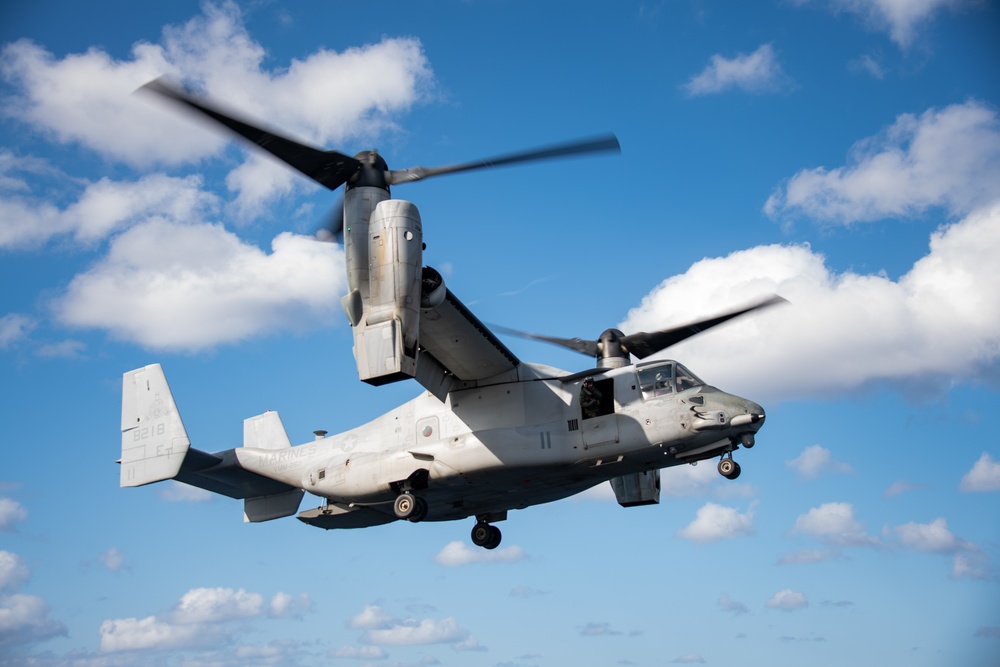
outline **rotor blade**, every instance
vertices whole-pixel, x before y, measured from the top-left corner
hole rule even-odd
[[[341,197],[329,214],[326,223],[315,232],[316,239],[323,242],[329,242],[343,245],[344,241],[344,198]]]
[[[732,319],[756,310],[788,301],[780,296],[774,295],[765,300],[745,308],[715,317],[683,326],[651,333],[642,332],[625,336],[621,342],[629,352],[637,358],[642,359],[693,336]]]
[[[179,103],[225,126],[320,184],[332,190],[340,186],[359,170],[360,164],[358,160],[335,151],[324,151],[298,142],[232,117],[193,97],[181,89],[168,84],[161,77],[142,86],[139,90],[151,92]]]
[[[507,328],[501,326],[491,325],[491,328],[502,333],[528,339],[541,341],[561,346],[580,353],[594,357],[598,354],[598,343],[595,341],[585,340],[578,338],[568,339],[529,333]]]
[[[434,176],[512,164],[529,161],[550,159],[579,154],[611,151],[620,153],[620,143],[613,133],[596,138],[576,141],[471,162],[441,167],[414,167],[409,169],[388,171],[386,178],[390,185],[420,180]]]

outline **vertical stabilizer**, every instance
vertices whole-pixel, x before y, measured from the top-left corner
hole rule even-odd
[[[160,365],[155,364],[123,374],[122,417],[122,451],[120,477],[120,487],[133,487],[173,478],[177,475],[190,445],[187,435]]]
[[[285,450],[291,448],[291,444],[278,413],[269,411],[263,414],[244,420],[244,448],[251,448],[271,450]],[[261,522],[292,515],[297,512],[305,491],[301,489],[293,489],[286,492],[270,495],[244,498],[244,522]]]

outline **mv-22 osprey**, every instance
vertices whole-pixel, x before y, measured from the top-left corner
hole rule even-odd
[[[433,176],[492,166],[592,152],[619,150],[617,138],[611,136],[446,167],[391,170],[374,150],[350,156],[313,148],[242,121],[160,79],[143,87],[227,127],[331,190],[346,184],[341,221],[333,223],[333,235],[343,239],[349,290],[341,302],[352,329],[359,378],[373,386],[413,378],[427,391],[367,424],[331,436],[319,431],[314,441],[292,446],[276,411],[245,419],[243,447],[212,453],[192,448],[161,367],[157,363],[123,374],[121,487],[131,487],[171,479],[244,501],[244,521],[256,522],[296,515],[305,491],[324,499],[323,505],[297,514],[304,523],[326,529],[367,527],[398,521],[446,521],[475,517],[471,538],[478,547],[497,548],[502,535],[494,523],[506,519],[509,511],[565,498],[609,480],[619,503],[626,507],[659,503],[660,469],[718,457],[718,472],[732,480],[741,473],[731,454],[740,447],[750,448],[766,417],[761,405],[709,386],[679,362],[661,359],[632,365],[631,355],[641,360],[704,330],[783,299],[775,296],[710,319],[667,330],[627,335],[616,329],[605,330],[597,340],[566,339],[504,331],[561,345],[596,358],[596,368],[574,373],[519,360],[445,285],[439,272],[423,265],[422,222],[415,204],[390,197],[390,186]]]

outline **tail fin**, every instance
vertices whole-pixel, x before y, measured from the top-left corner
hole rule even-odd
[[[178,474],[190,445],[189,440],[160,365],[154,364],[123,374],[123,383],[121,428],[122,432],[122,451],[120,477],[120,487],[134,487],[173,478]]]

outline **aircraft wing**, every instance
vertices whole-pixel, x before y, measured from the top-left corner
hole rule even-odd
[[[445,372],[448,377],[463,382],[475,382],[498,376],[505,373],[515,371],[521,361],[448,289],[444,299],[437,307],[421,310],[419,329],[420,356],[423,369],[418,365],[417,380],[441,399],[441,390],[445,395],[450,384],[440,376]],[[433,366],[437,373],[420,372]]]

